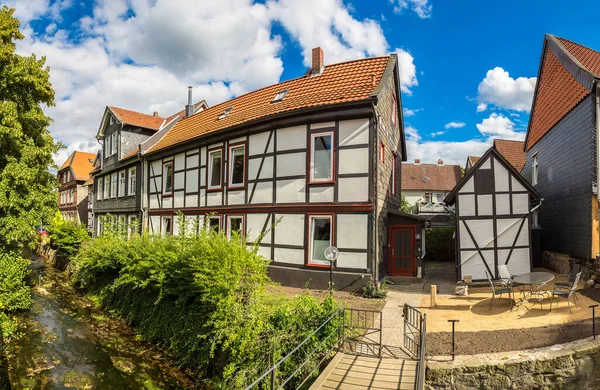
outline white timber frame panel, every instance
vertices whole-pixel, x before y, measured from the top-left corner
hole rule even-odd
[[[308,256],[310,219],[312,215],[326,215],[331,217],[331,243],[341,248],[337,267],[341,269],[368,271],[372,211],[364,211],[364,207],[373,210],[370,197],[371,153],[370,138],[371,122],[368,118],[296,125],[237,136],[229,140],[190,143],[189,148],[179,148],[171,155],[149,160],[147,177],[148,183],[149,231],[156,234],[163,233],[164,216],[173,216],[171,222],[173,234],[179,233],[175,215],[177,211],[197,217],[212,214],[219,219],[219,226],[226,233],[228,217],[243,216],[243,229],[249,246],[262,232],[266,232],[259,244],[259,253],[273,260],[273,264],[297,266],[319,265],[309,263]],[[227,183],[231,176],[230,156],[232,148],[241,146],[244,150],[243,185]],[[173,164],[172,194],[163,193],[163,164]],[[317,165],[331,171],[330,180],[311,180],[311,174]],[[215,151],[220,151],[220,162],[210,157]],[[210,188],[212,178],[215,182],[221,180],[217,188]],[[348,206],[340,213],[339,206]],[[272,227],[281,216],[279,225]]]
[[[457,262],[459,269],[459,278],[464,279],[465,275],[471,275],[474,280],[486,280],[486,272],[494,279],[499,277],[497,265],[506,264],[511,274],[515,275],[530,272],[532,267],[530,239],[530,209],[534,200],[532,192],[523,185],[524,179],[496,152],[488,152],[482,158],[467,174],[455,195],[456,199],[457,233]]]

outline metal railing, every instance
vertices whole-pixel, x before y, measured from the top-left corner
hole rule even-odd
[[[421,321],[420,344],[420,351],[419,362],[417,366],[417,383],[416,390],[423,390],[425,381],[426,369],[425,355],[426,347],[426,314],[423,314]]]
[[[426,346],[426,314],[421,313],[420,311],[405,303],[403,310],[404,322],[404,346],[411,355],[420,361],[417,366],[416,387],[417,390],[422,390],[424,387],[426,368],[425,356]]]
[[[381,357],[382,353],[382,315],[381,311],[364,309],[344,309],[344,313],[342,327],[342,352],[346,352],[359,355],[374,356]],[[349,349],[345,348],[347,344]],[[349,333],[348,337],[345,333]]]
[[[312,376],[318,368],[322,365],[324,361],[331,357],[331,354],[335,348],[341,349],[340,341],[343,340],[343,323],[344,309],[338,309],[314,331],[289,353],[276,363],[245,389],[247,390],[255,388],[269,380],[269,389],[273,390],[276,389],[291,388],[300,389]],[[285,378],[277,379],[277,373],[278,368],[295,357],[299,356],[303,351],[306,355],[293,372]],[[309,352],[304,351],[301,349],[317,336],[319,333],[329,325],[334,325],[337,330],[332,332],[319,342],[313,350]],[[302,370],[313,361],[312,357],[320,351],[324,352],[323,357],[316,363],[312,369],[308,368],[303,372]],[[334,339],[331,337],[338,336]],[[328,340],[330,344],[328,347]],[[290,386],[284,387],[289,384]]]

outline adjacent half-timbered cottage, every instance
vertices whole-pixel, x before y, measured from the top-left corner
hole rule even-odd
[[[575,258],[587,261],[600,253],[600,227],[598,190],[600,171],[598,162],[600,136],[600,52],[591,49],[566,39],[547,34],[544,40],[525,144],[526,162],[522,174],[543,196],[544,202],[540,209],[540,224],[542,228],[542,245],[544,250],[567,255],[566,259]]]
[[[462,280],[467,275],[471,275],[474,280],[486,280],[486,271],[494,278],[498,278],[497,265],[506,264],[511,274],[516,275],[532,271],[532,263],[531,226],[536,222],[532,220],[532,214],[541,202],[539,194],[495,148],[490,148],[466,173],[464,177],[446,198],[445,202],[456,207],[456,252],[458,280]]]
[[[63,164],[57,173],[59,183],[58,194],[58,207],[63,219],[88,225],[88,186],[84,185],[90,177],[90,171],[92,171],[95,154],[77,151],[74,151]]]
[[[95,233],[102,231],[103,217],[109,214],[117,219],[120,223],[129,224],[135,221],[141,221],[142,216],[142,173],[143,165],[139,156],[139,152],[157,140],[186,115],[191,115],[208,107],[204,101],[192,105],[190,100],[185,110],[168,117],[160,117],[156,111],[151,115],[111,106],[106,107],[96,138],[102,143],[102,151],[99,157],[101,162],[92,172],[94,179],[94,195],[93,210]],[[191,88],[188,95],[191,100]]]
[[[217,105],[179,122],[159,141],[142,154],[148,165],[148,229],[155,234],[177,234],[176,211],[182,211],[188,220],[209,218],[210,227],[221,230],[228,235],[239,230],[250,244],[262,231],[268,231],[260,243],[260,253],[271,260],[270,274],[276,280],[288,285],[327,287],[329,264],[323,253],[328,246],[335,245],[340,249],[335,275],[336,288],[357,288],[368,274],[381,279],[387,272],[388,235],[387,210],[398,210],[400,205],[400,162],[406,157],[397,56],[371,58],[324,66],[322,49],[313,49],[313,66],[304,76],[260,89]]]

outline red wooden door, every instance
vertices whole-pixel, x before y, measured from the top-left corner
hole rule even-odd
[[[416,276],[415,238],[416,232],[416,227],[411,225],[395,225],[388,227],[389,235],[388,240],[389,244],[388,263],[388,272],[390,276]]]

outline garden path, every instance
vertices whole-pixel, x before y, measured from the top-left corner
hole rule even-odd
[[[24,336],[9,344],[7,350],[10,378],[13,388],[27,388],[60,389],[67,388],[90,389],[119,389],[196,388],[192,379],[167,361],[156,348],[137,340],[135,335],[127,325],[94,308],[92,301],[72,289],[66,274],[46,265],[34,254],[32,261],[33,307],[19,318]]]

